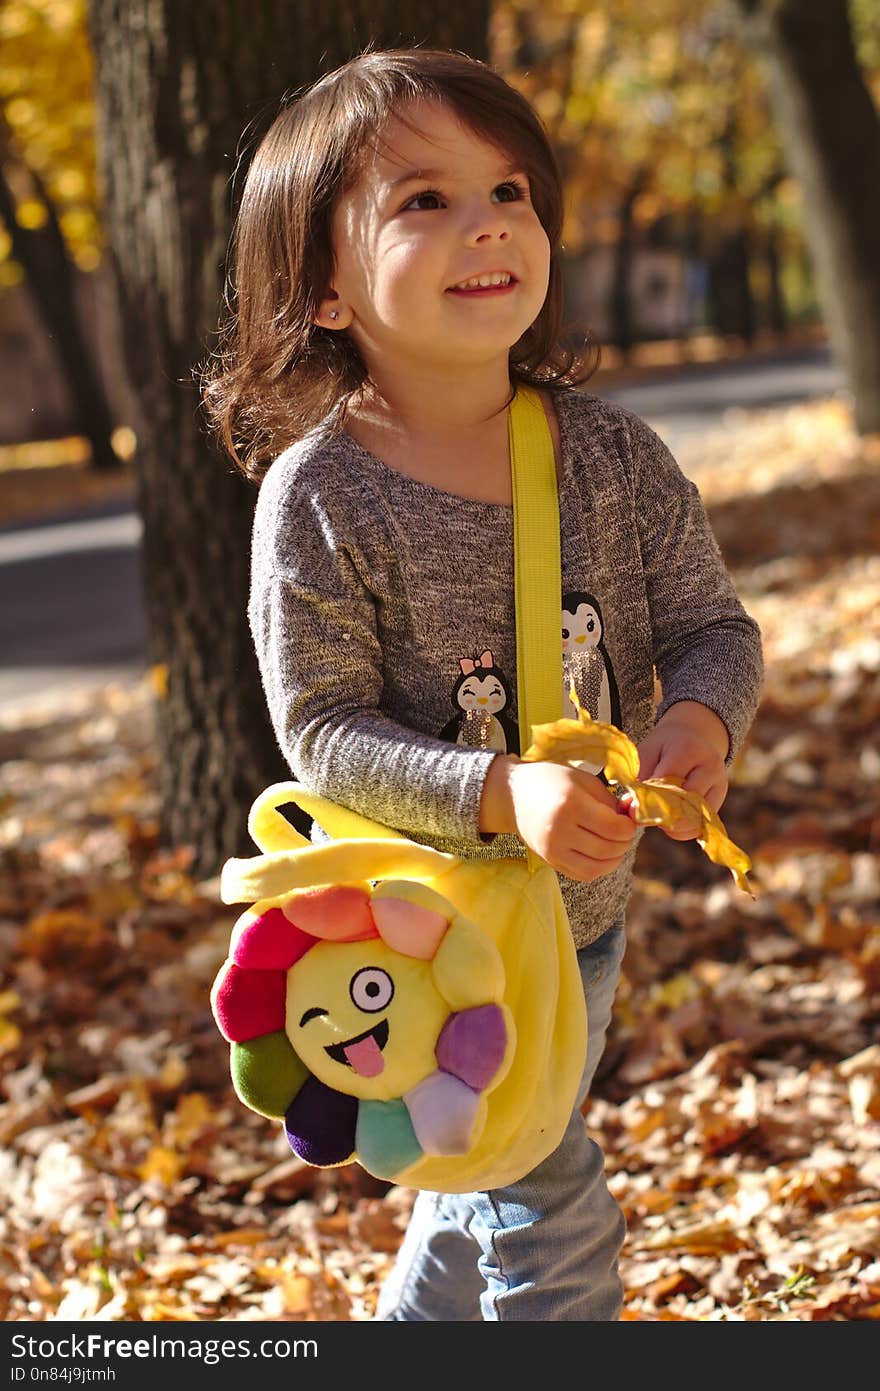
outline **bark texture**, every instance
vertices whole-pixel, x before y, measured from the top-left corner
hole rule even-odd
[[[267,126],[282,95],[315,79],[367,46],[408,46],[414,41],[486,57],[488,0],[449,0],[441,9],[426,0],[366,3],[307,0],[90,0],[90,28],[96,58],[99,149],[105,219],[116,280],[129,379],[137,410],[139,500],[144,524],[144,568],[151,663],[158,667],[166,693],[156,702],[164,842],[194,846],[196,873],[214,875],[227,855],[253,851],[245,830],[247,807],[261,787],[288,775],[271,730],[246,622],[250,528],[255,493],[211,446],[201,425],[194,369],[214,341],[235,195],[246,165],[238,158]]]
[[[770,97],[787,152],[790,169],[801,185],[806,213],[806,226],[832,346],[852,393],[856,426],[862,433],[880,432],[880,126],[880,119],[855,53],[846,0],[736,0],[746,37],[765,61]]]

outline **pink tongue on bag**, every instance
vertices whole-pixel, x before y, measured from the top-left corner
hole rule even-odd
[[[355,1072],[364,1077],[373,1077],[378,1075],[384,1070],[384,1059],[381,1051],[373,1035],[369,1036],[344,1048],[346,1059]]]

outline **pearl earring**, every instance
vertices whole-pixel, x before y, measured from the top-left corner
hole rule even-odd
[[[329,311],[329,317],[334,320],[338,319],[339,315],[338,311]]]

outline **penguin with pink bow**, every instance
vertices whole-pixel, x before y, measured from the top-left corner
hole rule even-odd
[[[497,665],[492,650],[486,649],[477,655],[459,659],[460,672],[450,697],[457,713],[439,733],[439,737],[457,744],[519,754],[519,735],[517,723],[510,713],[511,694],[506,675]]]

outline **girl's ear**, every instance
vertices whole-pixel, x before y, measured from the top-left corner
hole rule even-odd
[[[345,329],[350,325],[353,319],[353,314],[350,308],[342,303],[337,293],[331,287],[327,293],[327,297],[322,301],[314,321],[315,325],[333,330]]]

